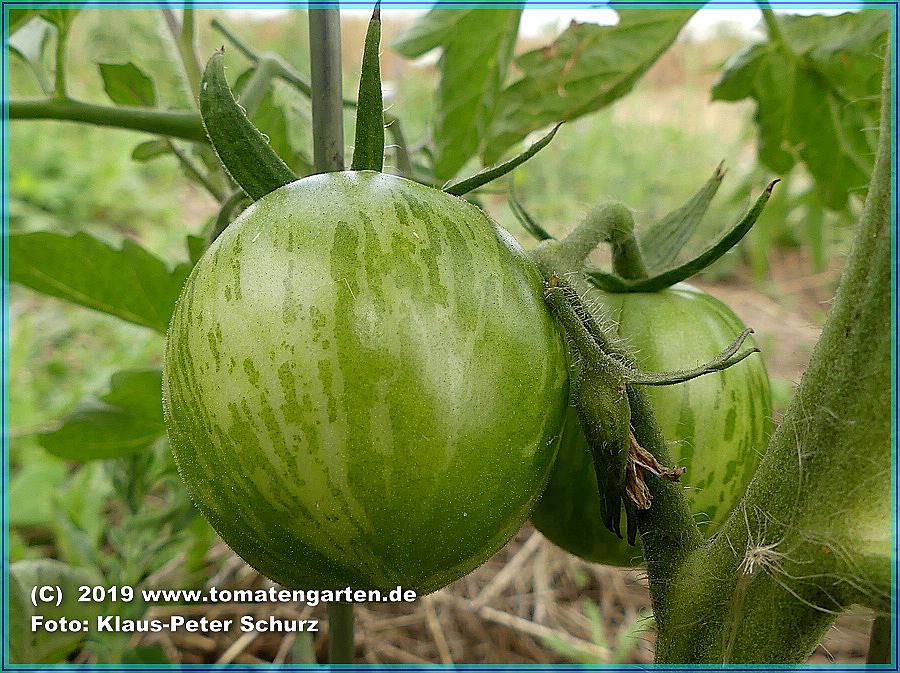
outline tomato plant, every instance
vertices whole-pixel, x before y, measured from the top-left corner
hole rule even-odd
[[[764,451],[771,425],[771,399],[765,367],[760,358],[749,358],[729,369],[676,385],[649,389],[647,393],[675,464],[687,468],[680,480],[693,510],[708,536],[724,521],[744,491]],[[712,359],[726,342],[745,327],[727,306],[705,293],[684,283],[658,293],[594,294],[599,310],[618,326],[617,332],[644,370],[674,370]],[[598,488],[590,451],[573,408],[569,410],[559,454],[548,485],[531,518],[537,528],[556,544],[590,561],[616,565],[630,565],[640,560],[640,552],[612,534],[601,523],[596,493]]]
[[[605,201],[560,242],[518,206],[511,182],[481,189],[546,148],[562,124],[607,106],[626,94],[676,40],[697,9],[617,9],[616,25],[573,22],[547,46],[515,55],[522,8],[435,10],[422,15],[392,46],[409,59],[441,48],[432,127],[420,142],[408,143],[398,114],[385,111],[380,72],[381,14],[377,3],[366,33],[358,98],[343,98],[339,9],[309,10],[310,80],[280,55],[257,52],[215,19],[211,23],[248,67],[227,84],[224,46],[203,66],[197,50],[198,11],[188,3],[180,13],[162,7],[182,80],[174,97],[138,66],[137,40],[128,39],[127,63],[98,63],[107,104],[77,99],[66,65],[67,43],[78,9],[11,9],[8,48],[29,67],[43,96],[5,102],[11,120],[53,119],[143,132],[151,137],[132,149],[137,162],[168,156],[217,206],[187,238],[187,259],[169,264],[126,236],[120,249],[85,231],[36,231],[33,220],[9,235],[10,281],[161,333],[168,331],[163,372],[154,355],[113,375],[107,392],[70,410],[60,424],[28,423],[5,434],[36,443],[13,458],[11,494],[41,493],[42,507],[19,508],[9,522],[15,536],[9,575],[14,616],[30,615],[29,588],[84,583],[129,587],[163,581],[201,587],[216,582],[213,527],[256,571],[296,588],[404,587],[430,592],[467,573],[499,548],[528,516],[559,545],[592,560],[626,564],[640,552],[611,535],[642,543],[661,663],[803,662],[840,612],[859,604],[876,612],[869,661],[889,663],[894,596],[891,478],[891,313],[897,298],[892,249],[891,74],[881,70],[888,25],[882,12],[780,18],[761,2],[767,38],[730,59],[712,93],[721,101],[753,99],[762,165],[809,187],[801,200],[822,263],[824,208],[860,214],[858,235],[810,366],[770,440],[766,373],[738,319],[714,298],[679,284],[707,268],[747,235],[773,193],[773,179],[734,226],[699,236],[698,226],[725,174],[721,166],[684,205],[652,224],[636,228],[627,205]],[[136,648],[129,634],[35,634],[21,617],[10,623],[10,654],[21,663],[49,663],[72,656],[89,663],[167,663],[171,648]],[[543,241],[528,253],[473,203],[489,198],[503,188],[524,229]],[[328,604],[328,662],[354,662],[353,606]],[[125,619],[146,617],[143,600],[95,606]],[[345,171],[344,111],[356,114],[351,171]],[[599,245],[610,245],[610,269],[589,261]],[[553,129],[518,155],[513,148],[535,131]],[[601,312],[585,305],[586,290],[600,291]],[[693,257],[681,254],[700,238],[712,243]],[[457,174],[477,159],[486,167],[466,179]],[[865,205],[853,196],[871,171]],[[60,561],[28,561],[48,553]]]
[[[371,172],[345,172],[307,178],[273,191],[250,207],[216,242],[195,267],[175,311],[168,337],[164,387],[170,440],[183,478],[199,507],[233,549],[270,578],[291,587],[391,587],[400,584],[425,592],[437,589],[481,564],[518,530],[547,480],[567,402],[565,345],[542,301],[540,276],[515,242],[477,208],[461,199],[397,177]]]

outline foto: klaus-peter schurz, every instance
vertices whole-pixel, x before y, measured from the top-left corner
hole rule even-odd
[[[201,633],[218,633],[231,631],[236,620],[232,619],[187,618],[179,615],[174,615],[164,619],[128,619],[117,616],[101,616],[97,618],[97,632],[134,633],[180,632]],[[318,632],[318,620],[285,619],[272,616],[260,618],[245,614],[237,622],[241,632]]]

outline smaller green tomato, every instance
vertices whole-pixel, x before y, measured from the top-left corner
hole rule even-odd
[[[645,387],[675,464],[687,468],[681,480],[702,530],[710,535],[727,517],[743,493],[765,449],[771,428],[772,405],[768,379],[762,359],[753,355],[729,369],[673,386]],[[713,297],[684,283],[659,293],[597,294],[606,315],[617,322],[620,334],[644,371],[666,371],[690,368],[713,358],[745,328],[729,308]],[[641,561],[640,550],[615,537],[601,522],[596,480],[591,456],[574,408],[569,408],[559,453],[549,484],[531,517],[534,524],[548,539],[571,553],[594,562],[623,566]]]

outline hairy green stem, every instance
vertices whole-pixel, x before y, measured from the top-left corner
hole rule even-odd
[[[856,237],[827,320],[809,366],[744,497],[711,543],[688,557],[671,587],[658,637],[657,661],[661,663],[796,663],[803,662],[842,610],[855,603],[886,611],[890,597],[890,449],[891,427],[890,372],[891,350],[891,117],[890,78],[886,71],[882,96],[882,115],[875,167]]]
[[[339,602],[328,604],[329,634],[328,648],[329,652],[329,664],[352,664],[354,659],[354,623],[353,604]]]
[[[8,101],[9,119],[14,120],[60,120],[142,131],[156,135],[162,135],[202,143],[207,141],[199,113],[167,111],[151,108],[99,105],[70,99],[27,99]]]
[[[698,255],[682,264],[659,273],[651,277],[644,276],[630,277],[623,272],[632,272],[627,267],[618,269],[619,275],[611,274],[592,268],[586,268],[585,272],[592,284],[603,290],[611,292],[651,292],[665,289],[702,271],[734,247],[747,234],[758,219],[770,198],[774,187],[780,180],[776,179],[771,182],[741,219],[719,239]],[[620,265],[626,262],[621,258]]]
[[[546,238],[528,254],[546,277],[555,274],[562,276],[580,272],[585,265],[589,256],[602,242],[621,237],[621,232],[633,231],[634,224],[629,208],[618,202],[607,202],[591,209],[583,220],[561,241],[554,240],[545,232]],[[580,277],[573,282],[578,289],[583,289],[585,284]],[[518,204],[513,197],[511,202]]]
[[[669,618],[667,609],[670,587],[686,558],[703,544],[703,537],[696,523],[682,487],[666,479],[647,474],[645,479],[652,497],[652,507],[637,512],[637,523],[649,572],[651,596],[655,616],[660,628],[666,628]],[[581,357],[591,359],[593,370],[601,370],[617,363],[626,369],[637,370],[637,365],[633,358],[620,344],[616,334],[606,332],[607,328],[587,316],[578,296],[568,293],[567,302],[590,321],[582,328],[571,318],[566,321],[567,332],[577,343]],[[625,412],[635,439],[663,465],[672,465],[672,460],[648,398],[638,385],[626,385],[628,403]],[[552,291],[562,283],[552,271],[547,279],[549,287],[545,294],[549,304],[560,317],[566,314],[560,305],[560,293]],[[595,414],[594,421],[603,423],[607,428],[614,427],[619,418],[602,418]],[[608,400],[599,406],[600,411],[619,408]],[[598,484],[611,483],[611,477],[598,472]],[[595,216],[586,220],[582,231],[590,230],[588,223],[604,220]],[[575,397],[584,397],[587,391],[596,396],[600,391],[578,390]],[[618,519],[613,512],[613,519],[606,525],[618,528]],[[633,509],[629,514],[629,528],[633,526]],[[604,507],[611,510],[612,500],[606,500]],[[633,539],[633,531],[629,530],[629,539]]]
[[[312,81],[312,106],[315,171],[320,172],[344,171],[343,106],[341,79],[341,41],[340,10],[336,8],[317,8],[309,10],[310,54]]]
[[[866,664],[890,664],[892,652],[892,622],[891,615],[885,614],[878,614],[873,621],[870,633],[869,645],[866,660]]]
[[[633,230],[619,241],[612,241],[613,271],[622,278],[632,280],[643,279],[647,277],[647,269],[635,234]]]
[[[648,575],[652,606],[658,630],[662,633],[666,631],[670,618],[668,609],[669,597],[673,581],[691,553],[702,546],[704,539],[695,521],[683,487],[679,484],[648,473],[645,479],[653,500],[651,508],[637,511],[638,528]],[[635,439],[663,465],[672,465],[672,459],[648,397],[638,386],[629,385],[627,389],[631,414],[631,424]]]

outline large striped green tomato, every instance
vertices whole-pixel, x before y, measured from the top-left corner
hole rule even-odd
[[[569,391],[565,342],[543,302],[541,277],[512,238],[476,207],[461,199],[398,177],[372,172],[347,172],[308,177],[273,191],[248,208],[209,249],[191,274],[172,318],[166,348],[164,395],[169,436],[179,470],[196,504],[227,543],[251,565],[280,584],[295,588],[387,588],[400,585],[428,593],[471,571],[501,547],[523,523],[543,489],[556,454]]]
[[[711,534],[733,509],[754,472],[765,447],[771,427],[771,402],[769,384],[762,358],[753,355],[729,369],[674,386],[645,387],[676,465],[687,467],[681,481],[703,531]],[[712,359],[745,328],[729,307],[707,294],[684,283],[659,293],[597,294],[607,316],[618,322],[619,332],[645,371],[663,371],[689,368]],[[626,566],[640,560],[640,551],[609,533],[601,523],[596,480],[589,450],[573,408],[567,418],[559,456],[547,488],[532,516],[535,526],[555,544],[590,561]]]

